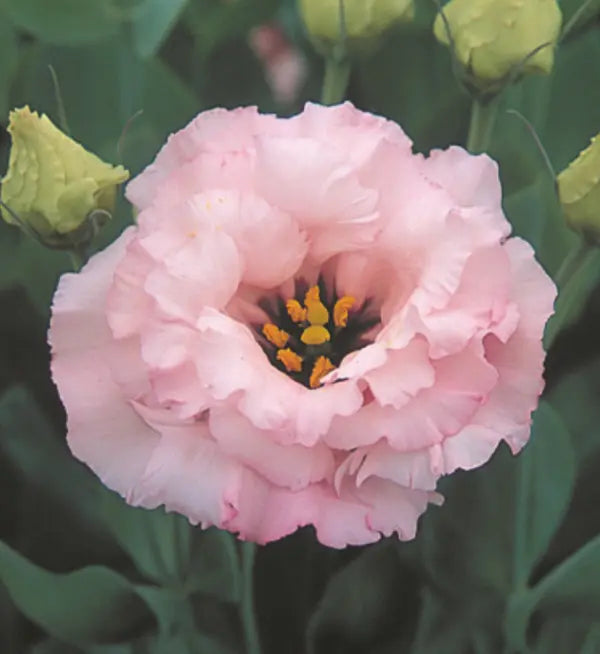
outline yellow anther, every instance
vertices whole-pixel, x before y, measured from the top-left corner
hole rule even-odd
[[[298,323],[305,321],[307,317],[307,310],[301,306],[301,304],[296,299],[291,299],[286,302],[286,307],[288,314],[293,322]]]
[[[324,356],[319,356],[315,362],[310,378],[309,383],[311,388],[317,388],[320,384],[322,378],[330,372],[335,369],[335,367],[330,359]]]
[[[187,233],[188,238],[195,238],[197,236],[197,232],[195,231],[191,231]]]
[[[312,286],[307,292],[305,298],[305,306],[307,310],[307,318],[311,325],[325,325],[329,319],[329,313],[326,307],[320,300],[320,294],[318,286]]]
[[[309,288],[305,295],[305,305],[308,305],[309,303],[320,302],[320,292],[319,287],[316,285]]]
[[[301,337],[301,341],[307,345],[321,345],[331,340],[330,332],[324,327],[320,325],[312,325],[303,330]]]
[[[354,297],[350,296],[342,296],[335,304],[333,312],[334,314],[334,324],[338,327],[346,327],[348,319],[348,312],[353,306],[356,301]]]
[[[288,372],[300,372],[302,368],[302,357],[301,357],[289,348],[285,349],[279,349],[277,353],[277,360],[281,362],[285,367]]]
[[[288,333],[283,330],[279,329],[276,325],[271,323],[268,323],[263,326],[262,333],[270,343],[274,345],[278,348],[283,348],[287,343],[290,337]]]

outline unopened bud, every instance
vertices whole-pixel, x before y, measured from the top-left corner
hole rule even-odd
[[[596,135],[591,141],[590,145],[564,170],[560,173],[557,180],[560,200],[567,221],[570,226],[596,242],[600,242],[600,135]]]
[[[8,223],[18,223],[24,228],[36,234],[41,241],[53,247],[71,248],[75,240],[85,241],[87,237],[87,224],[91,216],[109,216],[114,210],[117,187],[129,178],[129,172],[121,166],[113,166],[104,162],[60,131],[44,114],[40,115],[26,107],[11,112],[8,130],[12,138],[8,171],[2,181],[1,198],[4,206],[0,213]]]
[[[340,8],[340,0],[300,0],[300,10],[307,29],[317,48],[325,54],[341,42],[342,37],[345,33],[345,47],[350,52],[361,52],[369,49],[375,44],[382,34],[397,23],[410,21],[414,16],[413,0],[343,0],[343,12]]]
[[[553,67],[555,45],[561,29],[562,15],[556,0],[450,0],[438,14],[434,24],[434,33],[439,42],[453,47],[455,56],[464,69],[468,82],[478,90],[498,92],[512,74],[549,73]]]

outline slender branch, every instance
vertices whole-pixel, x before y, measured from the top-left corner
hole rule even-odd
[[[49,63],[48,68],[52,79],[57,107],[60,127],[65,134],[70,135],[70,130],[67,118],[65,106],[57,75],[53,66]]]
[[[532,136],[543,159],[546,167],[551,176],[553,181],[556,183],[556,179],[557,175],[549,156],[545,148],[542,143],[540,138],[531,122],[522,114],[518,110],[512,109],[508,109],[506,113],[517,116],[524,124]]]
[[[565,40],[571,31],[576,27],[579,20],[590,6],[594,0],[585,0],[578,8],[573,14],[563,28],[558,42],[561,43]]]

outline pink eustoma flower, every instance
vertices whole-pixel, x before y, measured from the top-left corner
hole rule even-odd
[[[205,111],[168,141],[153,163],[127,187],[127,196],[139,211],[138,222],[76,274],[62,277],[54,301],[50,333],[53,375],[68,414],[68,441],[73,453],[132,505],[180,511],[194,524],[215,525],[261,544],[278,539],[304,525],[313,525],[320,542],[333,547],[369,543],[396,532],[401,539],[414,538],[418,518],[429,502],[440,502],[435,481],[459,468],[470,469],[486,462],[502,439],[517,453],[528,439],[532,414],[543,386],[543,329],[552,309],[556,289],[523,239],[513,238],[503,212],[496,164],[485,155],[473,156],[457,146],[425,156],[412,154],[411,142],[397,125],[346,104],[329,108],[311,104],[291,120],[262,115],[253,108]]]

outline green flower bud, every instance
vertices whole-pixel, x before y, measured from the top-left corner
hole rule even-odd
[[[112,214],[115,205],[117,186],[128,179],[130,173],[121,166],[113,166],[104,162],[60,131],[44,113],[40,116],[26,107],[11,112],[8,129],[12,139],[8,171],[2,181],[1,198],[10,211],[2,209],[2,216],[9,224],[19,222],[21,226],[33,232],[48,246],[69,248],[74,243],[72,235],[77,235],[79,241],[86,240],[87,224],[91,215]]]
[[[414,16],[413,0],[343,0],[346,38],[345,44],[349,52],[361,52],[370,48],[385,31],[397,23],[410,21]],[[300,0],[300,10],[307,29],[317,48],[326,54],[339,43],[341,38],[340,11],[340,0]]]
[[[554,47],[561,29],[562,15],[556,0],[451,0],[443,9],[444,19],[441,12],[437,15],[434,25],[434,32],[437,40],[446,45],[453,45],[456,58],[462,64],[471,83],[478,90],[491,91],[500,90],[509,75],[518,69],[523,73],[550,73],[554,58]]]
[[[571,228],[582,233],[596,241],[600,241],[600,135],[596,135],[591,141],[590,145],[564,170],[558,176],[557,181],[560,201],[567,221]]]

